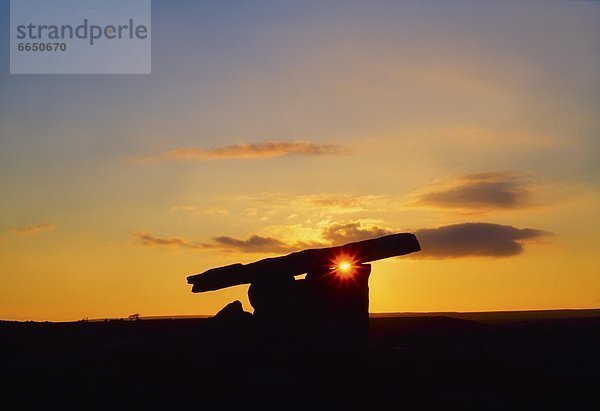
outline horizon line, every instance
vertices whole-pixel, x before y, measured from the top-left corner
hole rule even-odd
[[[568,308],[546,309],[505,310],[477,311],[411,311],[369,312],[369,318],[391,318],[397,316],[428,316],[448,314],[462,315],[485,314],[535,313],[580,312],[590,312],[597,311],[600,316],[600,307],[595,308]],[[124,317],[106,317],[92,318],[84,317],[78,320],[22,320],[0,319],[0,323],[4,322],[39,323],[57,323],[99,322],[118,321],[122,321],[133,322],[141,320],[161,320],[194,319],[208,319],[212,318],[217,314],[182,314],[180,315],[156,315],[140,316],[136,318]]]

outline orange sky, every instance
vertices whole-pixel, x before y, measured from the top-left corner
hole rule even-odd
[[[84,318],[196,314],[213,314],[230,301],[240,298],[248,311],[247,285],[193,296],[185,277],[212,267],[288,253],[306,246],[327,246],[393,232],[414,231],[422,242],[423,253],[375,263],[370,283],[372,312],[417,311],[472,311],[600,307],[600,295],[598,125],[599,4],[586,2],[484,4],[354,3],[342,10],[334,3],[262,3],[237,9],[153,2],[153,74],[142,76],[30,76],[0,75],[0,274],[0,319],[73,320]]]

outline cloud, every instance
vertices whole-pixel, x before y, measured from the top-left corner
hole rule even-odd
[[[253,218],[257,216],[258,214],[258,209],[257,209],[253,207],[249,207],[244,209],[244,212],[247,218],[248,217]]]
[[[522,208],[530,205],[531,187],[523,181],[520,175],[514,173],[498,172],[472,174],[460,177],[438,187],[432,188],[418,194],[417,204],[442,208],[481,209],[511,209]]]
[[[293,250],[293,247],[277,239],[270,237],[264,237],[257,235],[252,235],[244,240],[234,238],[227,236],[223,236],[214,238],[213,248],[220,248],[231,251],[236,251],[244,253],[280,252],[288,252]]]
[[[374,195],[349,195],[322,193],[322,194],[299,196],[292,201],[297,210],[300,206],[303,209],[313,209],[318,211],[322,214],[328,213],[331,214],[346,214],[363,212],[367,211],[371,213],[389,208],[396,200],[392,196]]]
[[[334,144],[320,144],[312,142],[302,141],[294,141],[290,142],[282,141],[272,141],[263,143],[228,145],[230,146],[208,149],[197,147],[188,147],[180,148],[152,156],[133,158],[134,162],[149,162],[162,160],[167,161],[204,161],[234,159],[265,159],[286,156],[315,156],[338,155],[344,154],[348,151],[340,145]]]
[[[413,258],[428,258],[435,259],[456,258],[477,256],[494,257],[507,257],[517,255],[524,251],[523,243],[551,235],[546,231],[528,228],[521,229],[508,225],[476,222],[450,225],[434,228],[424,228],[413,231],[421,243],[422,251],[409,256]],[[395,233],[402,231],[373,225],[363,225],[360,221],[346,224],[335,224],[323,230],[323,239],[332,245],[363,240]]]
[[[197,206],[191,205],[180,205],[178,206],[173,206],[168,209],[172,212],[178,212],[187,213],[195,215],[203,215],[224,216],[229,214],[229,210],[224,206],[204,207]]]
[[[7,232],[8,233],[20,236],[27,236],[41,234],[41,233],[53,231],[55,227],[55,224],[47,223],[42,223],[42,224],[14,227],[8,229]]]
[[[259,217],[263,220],[272,220],[294,218],[309,220],[324,220],[330,218],[338,221],[341,215],[356,214],[360,213],[371,216],[375,213],[387,211],[401,207],[402,202],[398,197],[386,195],[356,195],[333,193],[324,193],[305,195],[293,195],[282,193],[265,192],[250,195],[245,194],[221,197],[220,202],[228,205],[232,214],[241,213],[251,218]]]
[[[180,237],[158,237],[146,232],[139,232],[132,235],[133,240],[139,245],[149,247],[166,247],[176,249],[207,250],[213,250],[230,251],[244,253],[263,253],[270,252],[279,253],[292,251],[294,247],[274,238],[261,236],[255,234],[251,235],[246,239],[239,239],[228,236],[222,236],[216,237],[210,242],[204,243],[191,241],[186,238]]]
[[[534,241],[552,234],[546,231],[529,228],[518,228],[508,225],[477,222],[448,225],[435,228],[423,228],[414,231],[421,244],[422,252],[411,254],[408,258],[447,259],[470,257],[488,257],[497,258],[514,256],[524,252],[524,243]],[[379,226],[371,223],[358,221],[331,225],[322,229],[320,238],[309,241],[297,240],[284,241],[272,236],[253,234],[244,239],[227,236],[214,237],[210,242],[198,243],[180,237],[164,238],[156,237],[148,233],[136,233],[132,236],[141,246],[153,246],[199,250],[213,250],[246,254],[261,253],[283,254],[307,248],[320,248],[343,244],[391,234],[403,231]]]
[[[132,238],[140,245],[150,247],[163,247],[180,248],[197,249],[201,249],[206,248],[199,244],[195,243],[185,238],[177,237],[165,238],[157,237],[149,233],[143,232],[133,233]]]
[[[304,196],[300,196],[299,199],[306,201],[320,207],[337,207],[347,209],[356,209],[363,210],[368,205],[382,198],[382,196],[366,195],[362,196],[337,195],[324,193],[324,194]]]
[[[394,233],[396,231],[376,226],[363,226],[361,222],[352,222],[354,223],[340,224],[335,224],[328,227],[323,230],[323,239],[332,244],[339,244],[364,240],[370,238],[382,236]]]
[[[321,239],[307,241],[304,239],[286,242],[270,236],[251,235],[245,240],[238,239],[227,236],[217,237],[213,239],[214,243],[206,246],[213,248],[218,248],[230,251],[235,251],[245,253],[285,253],[302,250],[308,248],[317,248],[328,247],[345,243],[359,241],[366,239],[394,233],[394,231],[371,225],[360,222],[354,222],[345,224],[334,224],[322,230]]]
[[[496,257],[507,257],[517,255],[524,251],[523,243],[534,240],[550,235],[550,233],[542,230],[527,228],[521,229],[508,225],[502,225],[490,223],[462,223],[433,228],[419,229],[414,232],[421,243],[422,251],[410,256],[417,258],[433,258],[437,259],[475,256]]]

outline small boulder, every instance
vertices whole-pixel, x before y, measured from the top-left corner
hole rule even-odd
[[[243,310],[242,304],[239,300],[235,300],[235,301],[228,304],[219,311],[213,318],[218,321],[229,322],[236,322],[245,320],[251,318],[252,314]]]

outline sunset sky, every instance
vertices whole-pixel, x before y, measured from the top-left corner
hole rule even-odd
[[[422,253],[373,263],[370,312],[515,310],[519,309],[600,308],[600,2],[545,2],[155,1],[152,10],[152,75],[10,75],[8,41],[0,45],[0,319],[73,320],[84,318],[197,314],[212,314],[236,298],[250,311],[245,285],[203,294],[192,294],[185,277],[218,266],[288,253],[308,246],[323,247],[395,232],[414,232],[421,241]],[[0,28],[5,40],[9,35],[9,1],[0,0]]]

